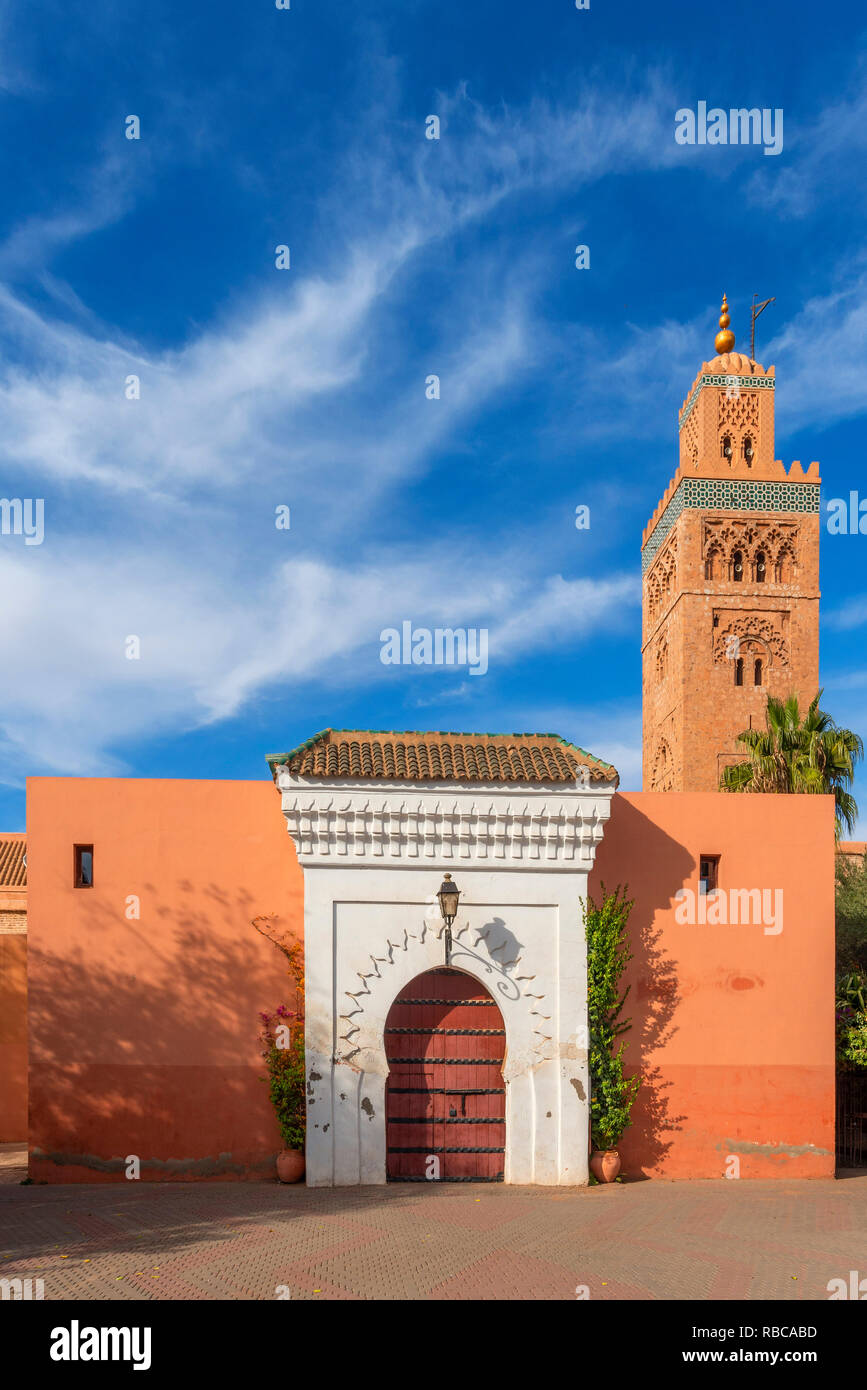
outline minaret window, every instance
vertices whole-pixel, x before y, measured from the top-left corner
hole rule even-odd
[[[760,687],[763,683],[763,663],[761,659],[757,658],[754,665],[754,684]]]
[[[761,583],[765,582],[767,570],[766,561],[766,556],[764,552],[760,551],[756,556],[755,571],[755,575],[756,581]]]
[[[735,666],[735,686],[743,686],[744,680],[744,660],[740,657],[736,659]]]
[[[730,463],[732,459],[732,443],[730,435],[723,436],[721,453],[724,458]]]
[[[733,555],[732,568],[732,577],[735,582],[741,582],[743,578],[743,552],[740,550],[736,550]]]
[[[744,458],[749,466],[751,466],[753,458],[754,452],[752,439],[748,436],[746,436],[743,445],[743,450]]]

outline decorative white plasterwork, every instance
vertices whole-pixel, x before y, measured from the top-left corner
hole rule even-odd
[[[468,969],[486,985],[500,1004],[526,998],[532,1023],[533,1053],[538,1060],[552,1056],[551,1005],[545,1005],[545,991],[540,991],[536,975],[529,972],[521,954],[513,954],[514,938],[502,931],[502,924],[489,923],[481,928],[472,928],[466,919],[458,917],[453,926],[452,963],[460,968]],[[438,907],[434,901],[411,933],[405,927],[394,942],[386,935],[382,954],[370,955],[362,968],[357,969],[358,987],[344,991],[349,1001],[338,1015],[338,1041],[334,1062],[352,1064],[379,1039],[366,1037],[363,1015],[375,981],[383,981],[400,955],[407,956],[412,942],[424,946],[428,934],[441,942],[444,926]],[[508,1056],[504,1068],[506,1079],[521,1066],[515,1056]]]
[[[389,859],[400,861],[460,861],[466,864],[500,862],[501,867],[561,868],[565,865],[590,868],[609,813],[613,787],[592,787],[586,774],[575,785],[409,784],[296,778],[281,767],[276,775],[284,813],[301,865],[352,860],[359,867]]]

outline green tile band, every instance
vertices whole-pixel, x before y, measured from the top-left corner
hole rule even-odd
[[[683,478],[642,550],[642,574],[647,571],[682,511],[689,508],[713,510],[739,510],[756,512],[818,514],[820,510],[820,488],[812,483],[690,478]]]

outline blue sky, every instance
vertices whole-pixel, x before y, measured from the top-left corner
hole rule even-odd
[[[0,219],[0,440],[3,496],[45,499],[45,543],[0,537],[4,673],[0,706],[0,826],[22,829],[27,774],[266,778],[265,753],[285,750],[325,726],[558,731],[617,765],[626,788],[640,787],[640,531],[676,467],[677,412],[713,342],[721,292],[727,291],[739,348],[746,348],[751,293],[777,298],[758,324],[758,360],[777,365],[777,458],[821,461],[826,498],[867,491],[864,463],[867,107],[862,5],[727,4],[724,18],[691,3],[556,3],[293,0],[289,12],[263,1],[133,5],[49,3],[0,7],[3,208]],[[867,538],[824,536],[822,565],[824,702],[838,720],[867,734]],[[381,664],[379,632],[409,619],[416,625],[489,628],[489,673]],[[707,105],[783,108],[784,150],[677,145],[676,109]],[[591,246],[590,270],[574,269],[576,244]],[[574,529],[576,505],[591,506],[590,530]],[[275,269],[276,245],[290,245],[291,269]],[[127,375],[141,377],[141,400],[124,398]],[[428,115],[440,116],[441,139],[424,139]],[[124,137],[129,114],[141,118],[141,140]],[[141,659],[125,659],[127,636],[140,637]],[[441,377],[440,400],[425,398],[428,375]],[[273,524],[280,504],[291,507],[289,531]],[[855,789],[867,811],[867,778]]]

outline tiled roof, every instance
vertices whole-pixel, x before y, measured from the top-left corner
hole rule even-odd
[[[0,839],[0,887],[13,888],[26,886],[26,872],[25,859],[26,841],[23,836],[3,835]]]
[[[379,778],[398,781],[439,781],[529,783],[574,783],[580,768],[588,768],[591,781],[617,785],[619,779],[615,768],[555,734],[526,733],[490,734],[412,731],[408,732],[326,729],[287,753],[267,757],[273,773],[280,764],[296,775],[307,777]]]

